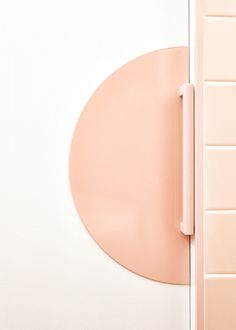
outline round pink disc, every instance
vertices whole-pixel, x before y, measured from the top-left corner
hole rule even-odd
[[[104,251],[123,266],[140,275],[157,281],[175,284],[187,284],[189,280],[189,239],[179,231],[182,214],[181,160],[182,156],[181,107],[181,99],[179,95],[179,88],[188,79],[188,52],[186,46],[151,52],[130,62],[119,69],[100,85],[87,104],[76,127],[72,142],[70,158],[70,180],[74,202],[83,222],[92,236]]]

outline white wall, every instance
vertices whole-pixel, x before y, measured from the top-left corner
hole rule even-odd
[[[28,1],[7,0],[1,2],[0,17],[0,211],[0,330],[188,330],[188,287],[166,285],[147,280],[128,271],[113,261],[96,246],[82,225],[73,205],[68,180],[68,155],[73,130],[80,113],[91,94],[106,77],[120,66],[133,58],[158,48],[187,45],[187,0],[113,0],[59,1],[54,0]]]

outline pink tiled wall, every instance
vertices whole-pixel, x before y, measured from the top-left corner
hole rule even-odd
[[[203,224],[203,257],[204,261],[203,272],[203,292],[204,314],[203,318],[204,330],[236,330],[236,324],[236,0],[201,0],[203,5],[198,17],[201,36],[200,35],[201,61],[201,66],[196,70],[201,70],[198,82],[201,87],[201,92],[203,115],[203,214],[202,220]],[[197,330],[203,330],[200,325]]]

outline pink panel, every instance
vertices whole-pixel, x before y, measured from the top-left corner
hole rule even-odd
[[[179,229],[182,216],[182,211],[181,140],[181,99],[179,95],[179,88],[188,79],[188,52],[186,46],[156,51],[140,57],[130,62],[111,75],[96,91],[87,104],[75,129],[71,148],[70,163],[70,179],[74,201],[82,220],[94,239],[111,257],[130,270],[147,278],[163,282],[177,284],[187,284],[189,280],[189,238],[184,236]]]

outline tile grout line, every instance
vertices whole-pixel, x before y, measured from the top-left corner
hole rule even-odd
[[[206,209],[205,208],[204,213],[209,214],[236,214],[236,209]]]
[[[205,272],[204,277],[205,279],[222,278],[236,278],[236,274],[234,273],[228,274],[230,273],[226,274],[221,273],[207,274]]]
[[[205,149],[210,150],[236,150],[236,145],[213,145],[205,144],[204,147]]]
[[[231,81],[225,80],[204,80],[204,85],[217,86],[221,86],[219,87],[226,86],[235,86],[236,88],[236,80]]]
[[[236,21],[236,15],[231,15],[233,16],[227,15],[204,15],[204,19],[211,19],[209,20],[213,19],[211,20],[218,19],[235,19]]]

